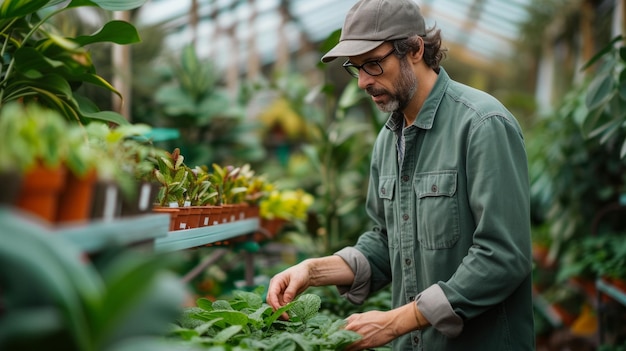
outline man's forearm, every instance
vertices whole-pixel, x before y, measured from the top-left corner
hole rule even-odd
[[[310,278],[310,285],[313,286],[340,285],[350,285],[353,283],[355,275],[351,269],[341,257],[333,255],[324,257],[307,259],[301,263],[304,264],[308,267]]]

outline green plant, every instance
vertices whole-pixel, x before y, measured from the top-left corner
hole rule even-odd
[[[184,156],[180,154],[180,149],[176,148],[172,153],[166,153],[166,156],[162,156],[157,159],[157,169],[155,169],[155,178],[162,185],[157,198],[161,206],[169,206],[170,203],[176,203],[179,207],[183,206],[186,200],[186,196],[189,179],[189,172],[184,163]]]
[[[313,196],[301,189],[293,190],[277,190],[277,189],[270,192],[267,197],[260,202],[260,216],[263,218],[272,219],[277,218],[289,221],[302,221],[306,219],[308,210],[314,202]]]
[[[222,167],[216,163],[212,164],[213,170],[210,177],[211,181],[215,186],[219,195],[219,204],[234,204],[243,202],[243,200],[248,189],[245,185],[245,178],[240,177],[241,168],[230,165]]]
[[[117,95],[121,94],[105,80],[97,74],[86,46],[93,43],[104,42],[112,42],[118,44],[132,44],[140,40],[136,30],[130,23],[119,21],[109,21],[94,35],[81,35],[71,38],[62,36],[50,22],[54,16],[66,10],[88,6],[95,6],[112,11],[133,9],[142,5],[146,0],[130,0],[126,1],[112,0],[73,0],[66,3],[59,0],[3,0],[0,7],[0,110],[7,103],[13,101],[36,102],[56,110],[70,120],[84,122],[90,120],[102,120],[119,124],[127,124],[123,116],[111,111],[99,111],[95,104],[77,94],[76,89],[83,83],[93,84]]]
[[[197,307],[189,307],[178,320],[177,326],[171,334],[195,346],[200,346],[214,350],[309,350],[313,351],[330,350],[341,350],[360,338],[359,334],[342,329],[345,321],[339,318],[334,318],[318,313],[321,301],[319,296],[312,294],[304,294],[276,311],[263,301],[260,288],[253,292],[235,291],[231,300],[217,300],[213,302],[203,298],[197,300]],[[287,313],[291,318],[285,321],[278,319],[283,313]]]
[[[188,183],[188,187],[187,192],[189,200],[192,206],[216,205],[219,194],[214,184],[210,180],[210,175],[208,172],[206,167],[197,166],[193,169],[189,168],[187,169],[190,179]]]
[[[256,135],[257,127],[254,123],[244,119],[246,106],[230,94],[224,85],[221,73],[211,61],[203,60],[198,56],[193,45],[186,45],[178,56],[170,58],[168,67],[155,72],[163,76],[164,84],[157,89],[154,97],[160,108],[158,115],[163,116],[158,122],[168,127],[179,129],[181,138],[172,142],[187,156],[188,164],[199,165],[215,163],[222,164],[245,160],[261,160],[264,155],[264,149]]]
[[[626,176],[623,150],[626,137],[625,121],[623,112],[626,108],[626,96],[621,92],[626,83],[626,74],[624,70],[624,60],[621,55],[626,53],[614,45],[622,39],[618,37],[607,47],[599,52],[584,68],[589,69],[593,63],[604,63],[591,79],[571,89],[555,111],[538,122],[527,134],[534,218],[537,223],[546,222],[549,226],[551,244],[549,260],[555,262],[568,241],[583,238],[596,230],[593,226],[606,209],[617,203],[626,189]],[[612,213],[603,219],[603,224],[615,230],[626,229],[621,218]]]
[[[89,261],[74,243],[29,222],[16,220],[14,214],[8,211],[0,211],[3,228],[0,232],[0,265],[13,268],[0,271],[0,285],[2,289],[2,314],[0,320],[0,350],[40,350],[44,349],[94,351],[133,350],[176,350],[176,346],[167,343],[163,337],[167,332],[170,324],[182,310],[181,306],[186,293],[185,288],[170,270],[175,264],[173,256],[162,256],[135,250],[105,249]]]
[[[622,235],[616,234],[611,235],[606,235],[592,236],[570,243],[561,258],[560,266],[557,277],[557,282],[562,282],[571,277],[579,277],[594,280],[600,277],[619,278],[626,278],[626,243]]]
[[[596,139],[599,144],[603,145],[619,154],[622,159],[626,160],[626,119],[624,113],[626,106],[626,49],[623,45],[625,40],[623,36],[619,35],[613,39],[610,43],[585,64],[584,69],[590,67],[597,62],[601,61],[602,65],[595,74],[589,86],[589,90],[586,96],[585,104],[588,111],[581,122],[583,130],[588,138]]]
[[[49,167],[55,167],[64,162],[69,151],[65,133],[68,127],[67,123],[58,112],[35,104],[24,105],[13,101],[0,111],[0,124],[3,128],[0,133],[3,137],[0,142],[3,147],[0,153],[0,167],[22,171],[28,170],[37,163],[41,163]]]

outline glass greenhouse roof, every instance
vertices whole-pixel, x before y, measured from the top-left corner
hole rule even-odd
[[[302,38],[314,43],[322,41],[331,33],[341,27],[345,16],[354,1],[337,0],[198,0],[199,23],[197,30],[197,46],[201,55],[210,55],[220,63],[230,62],[228,55],[232,42],[226,34],[227,29],[236,36],[240,59],[246,57],[250,49],[247,43],[251,36],[255,36],[257,49],[263,62],[272,62],[275,58],[280,40],[287,40],[290,51],[297,51],[302,45]],[[527,19],[527,8],[533,0],[418,0],[428,26],[437,25],[442,31],[445,45],[453,51],[484,61],[512,54],[512,42],[518,38],[518,24]],[[168,40],[171,47],[176,48],[191,41],[189,13],[192,0],[151,0],[141,8],[140,23],[165,23],[171,30]],[[282,23],[281,4],[287,9],[288,21],[282,34],[278,34]]]

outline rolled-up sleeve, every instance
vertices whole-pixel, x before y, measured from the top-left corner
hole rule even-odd
[[[463,329],[463,321],[454,311],[440,286],[436,284],[434,284],[418,295],[416,299],[417,306],[422,314],[429,322],[432,326],[444,335],[448,337],[454,337],[459,335]]]
[[[346,247],[335,253],[335,255],[339,256],[346,262],[356,276],[351,286],[336,286],[340,294],[348,299],[352,303],[361,305],[368,296],[370,292],[371,269],[368,261],[362,253],[353,247]]]

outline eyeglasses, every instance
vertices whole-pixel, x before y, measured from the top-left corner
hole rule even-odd
[[[383,74],[383,67],[379,64],[397,50],[394,48],[388,53],[379,59],[368,61],[360,65],[356,65],[352,63],[348,60],[343,64],[344,69],[353,77],[358,78],[359,76],[359,71],[361,69],[371,76],[378,76]]]

